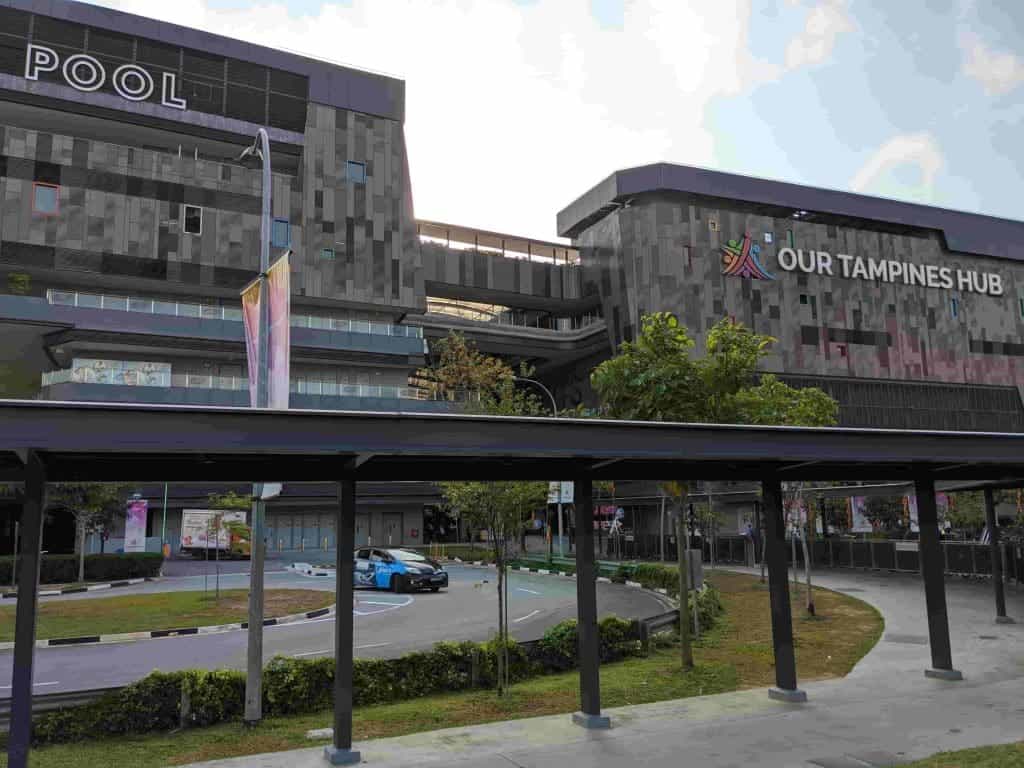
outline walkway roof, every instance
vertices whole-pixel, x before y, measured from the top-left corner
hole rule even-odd
[[[914,479],[1013,481],[1024,477],[1024,434],[686,424],[625,421],[297,410],[282,411],[166,405],[0,400],[0,479],[20,480],[24,451],[34,448],[43,458],[49,480],[171,481],[175,482],[328,481],[354,470],[358,480],[567,479],[589,469],[595,479],[800,479],[863,480]]]

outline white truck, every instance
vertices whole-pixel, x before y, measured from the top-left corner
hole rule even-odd
[[[250,543],[246,525],[246,512],[242,510],[185,509],[182,513],[180,548],[182,554],[190,554],[195,557],[213,556],[224,557],[248,557],[250,553]]]

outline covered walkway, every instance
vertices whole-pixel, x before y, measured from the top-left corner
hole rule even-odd
[[[930,665],[925,674],[948,681],[961,679],[953,664],[935,506],[936,480],[991,481],[1014,486],[1024,478],[1024,434],[935,432],[826,428],[766,427],[451,415],[316,411],[254,411],[250,409],[0,400],[0,479],[25,482],[12,694],[13,711],[8,749],[11,768],[25,766],[31,729],[32,662],[42,521],[47,482],[71,480],[153,482],[329,481],[338,483],[338,604],[351,602],[356,482],[367,480],[443,480],[571,479],[576,482],[577,584],[581,710],[572,721],[587,728],[608,727],[608,717],[601,712],[591,488],[596,479],[756,479],[762,483],[776,675],[771,697],[792,703],[807,698],[797,684],[786,567],[781,483],[785,480],[913,480],[918,501]],[[335,624],[336,659],[334,740],[325,757],[337,765],[360,760],[352,747],[352,615],[342,611]]]

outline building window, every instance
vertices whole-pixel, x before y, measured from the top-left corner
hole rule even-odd
[[[806,305],[808,302],[808,295],[806,294],[800,294],[799,299],[801,305]]]
[[[202,216],[203,210],[200,206],[187,205],[183,205],[183,231],[188,234],[202,235]]]
[[[346,166],[346,180],[352,183],[365,184],[366,180],[366,167],[364,163],[355,161],[347,161]]]
[[[763,236],[764,242],[767,244],[773,244],[774,236],[772,232],[765,232]]]
[[[271,243],[274,247],[285,248],[289,247],[290,243],[290,225],[288,219],[274,219],[272,226],[271,239]]]
[[[955,297],[950,299],[950,303],[951,313],[954,318],[957,318],[959,313],[959,300]]]
[[[59,214],[59,186],[45,183],[35,182],[33,185],[33,201],[32,206],[33,213],[50,216]]]
[[[329,248],[325,248],[320,251],[320,256],[321,260],[331,261],[335,261],[335,251]]]
[[[715,232],[719,232],[719,225],[717,220],[713,219],[709,219],[708,223],[710,231]]]
[[[1024,298],[1020,298],[1019,301],[1019,305],[1021,317],[1024,318]]]

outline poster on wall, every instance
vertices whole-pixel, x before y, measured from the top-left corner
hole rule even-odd
[[[146,552],[146,533],[148,509],[148,501],[144,499],[136,499],[129,502],[127,512],[125,526],[124,549],[125,553]]]
[[[872,532],[873,528],[865,513],[865,507],[866,497],[859,496],[849,498],[850,503],[851,521],[850,530],[855,533],[868,533]]]
[[[911,494],[905,497],[911,532],[919,532],[919,521],[916,495]],[[942,524],[946,521],[949,504],[949,497],[943,493],[936,493],[936,510],[940,528],[946,527]]]

